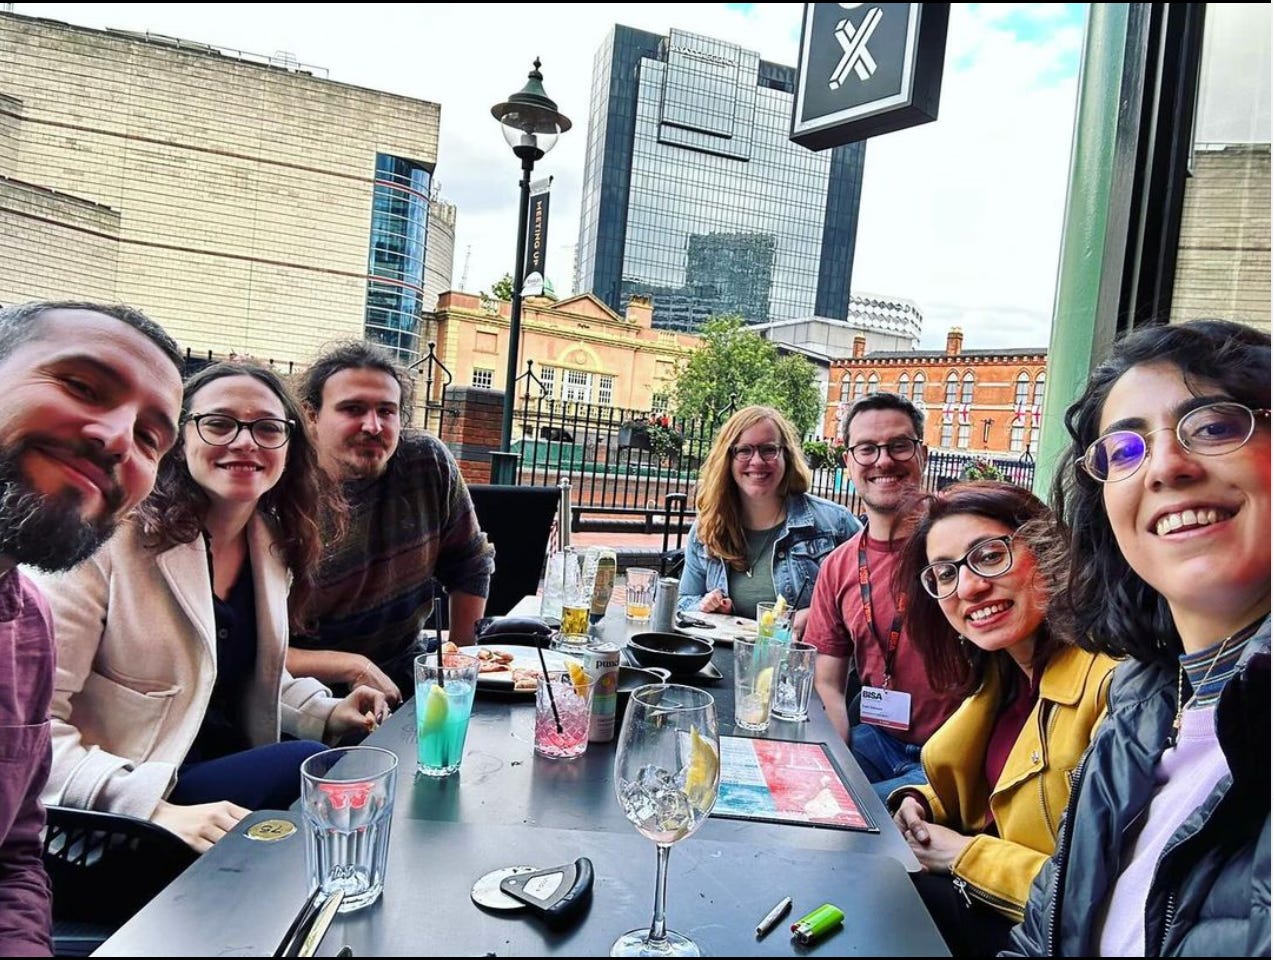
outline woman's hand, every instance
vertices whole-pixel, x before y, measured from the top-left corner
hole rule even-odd
[[[227,801],[193,805],[176,805],[161,800],[151,815],[151,821],[172,832],[199,853],[205,852],[251,811]]]
[[[352,689],[362,685],[369,686],[382,693],[391,707],[397,707],[402,701],[401,693],[396,685],[371,659],[363,657],[365,662],[356,673],[346,679]]]
[[[371,733],[387,718],[390,712],[388,700],[382,692],[369,686],[359,686],[336,705],[328,719],[325,732],[329,740],[335,740],[354,732]]]
[[[924,806],[915,797],[904,798],[893,818],[908,844],[926,872],[943,874],[950,873],[954,862],[974,839],[944,826],[927,822],[927,813]]]
[[[732,612],[732,602],[721,590],[715,589],[704,596],[700,602],[699,608],[701,612],[728,614]]]

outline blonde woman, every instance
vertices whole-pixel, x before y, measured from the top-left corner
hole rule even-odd
[[[702,468],[697,497],[698,516],[688,536],[678,609],[726,613],[754,619],[757,603],[774,601],[781,595],[795,611],[794,634],[798,636],[803,629],[817,574],[823,558],[860,529],[861,524],[845,507],[809,494],[810,476],[795,428],[778,410],[767,406],[750,406],[737,411],[721,429]]]

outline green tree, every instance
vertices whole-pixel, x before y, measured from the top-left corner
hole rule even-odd
[[[511,302],[513,298],[513,279],[511,273],[506,273],[503,277],[494,284],[491,290],[491,296],[496,299],[502,301]]]
[[[772,366],[766,379],[760,386],[769,398],[769,403],[785,413],[793,423],[802,437],[810,434],[821,421],[825,400],[818,386],[816,369],[808,360],[797,354],[788,354],[778,358]]]
[[[795,355],[780,357],[775,345],[748,328],[739,315],[710,318],[701,331],[702,344],[679,371],[673,397],[673,409],[678,417],[689,418],[711,416],[726,409],[735,396],[737,405],[764,404],[774,406],[791,419],[802,436],[812,430],[818,421],[822,406],[814,367],[803,358]]]

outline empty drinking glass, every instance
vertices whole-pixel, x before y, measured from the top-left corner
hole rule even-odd
[[[813,681],[815,659],[817,651],[812,644],[794,640],[780,656],[776,671],[771,712],[775,718],[802,721],[808,719],[808,709]]]

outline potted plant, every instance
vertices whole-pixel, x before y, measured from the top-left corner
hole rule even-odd
[[[618,437],[618,449],[641,450],[648,451],[652,449],[648,422],[644,420],[633,420],[621,424]]]
[[[966,481],[1000,481],[1004,479],[1000,470],[990,461],[983,458],[974,458],[962,471],[961,478]]]

